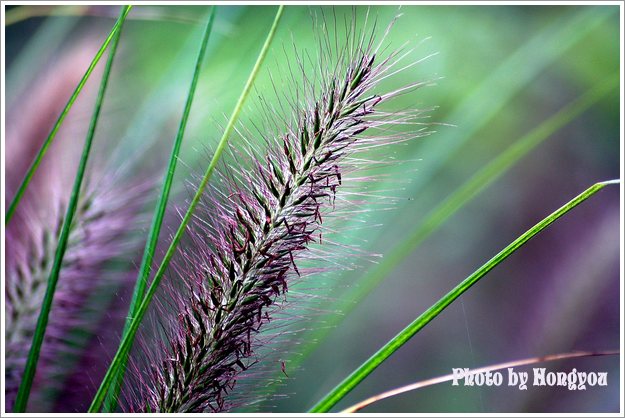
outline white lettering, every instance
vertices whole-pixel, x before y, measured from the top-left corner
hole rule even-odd
[[[464,368],[454,368],[452,369],[453,377],[452,386],[457,386],[459,385],[458,380],[464,379],[466,374],[469,370],[470,369]]]
[[[607,386],[607,372],[599,372],[598,375],[598,385],[601,386]]]

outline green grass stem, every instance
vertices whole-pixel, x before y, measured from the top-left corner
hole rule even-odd
[[[170,156],[168,167],[165,175],[161,192],[155,210],[144,251],[140,268],[136,281],[122,336],[126,334],[132,320],[136,314],[139,304],[144,295],[162,225],[181,147],[198,80],[216,13],[216,7],[212,5],[198,54],[192,79],[179,127]],[[111,390],[103,407],[103,412],[113,412],[117,405],[117,401],[125,373],[125,366],[127,362],[127,355],[122,360],[122,365],[119,369]]]
[[[317,403],[310,411],[314,413],[327,412],[360,383],[373,371],[444,310],[448,306],[494,268],[502,262],[532,238],[561,217],[608,185],[619,184],[619,179],[595,184],[542,220],[515,240],[464,280],[413,321],[373,355],[358,368]]]
[[[51,131],[41,147],[27,171],[25,176],[7,210],[5,216],[5,225],[8,225],[16,209],[32,178],[64,120],[100,59],[106,49],[114,37],[119,31],[124,21],[132,6],[125,6],[122,13],[114,25],[109,34],[95,56],[70,98],[57,120]]]
[[[247,97],[270,47],[282,15],[284,6],[280,5],[278,9],[271,28],[255,64],[230,118],[213,156],[207,168],[195,194],[181,222],[146,294],[138,308],[135,316],[131,322],[126,335],[122,338],[119,348],[106,373],[89,409],[89,412],[96,412],[100,410],[107,392],[112,383],[117,368],[122,367],[122,359],[127,357],[139,326],[145,314],[180,240],[185,231],[187,226],[215,168],[220,157],[223,152]]]
[[[14,407],[14,412],[25,412],[34,378],[39,357],[58,280],[62,264],[79,198],[83,180],[102,104],[109,78],[123,23],[132,6],[124,6],[114,29],[111,33],[112,45],[102,78],[95,105],[73,186],[65,217],[63,223],[51,271],[47,282],[47,286],[26,364],[23,376],[17,395]]]

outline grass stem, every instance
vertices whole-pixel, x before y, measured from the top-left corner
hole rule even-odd
[[[212,5],[198,54],[192,79],[179,127],[170,156],[168,167],[164,179],[161,193],[154,211],[154,215],[144,251],[140,268],[136,281],[122,336],[126,335],[130,324],[136,313],[140,301],[145,294],[145,290],[164,217],[180,151],[196,88],[202,64],[216,13],[216,7]],[[113,412],[116,407],[119,393],[124,378],[127,355],[122,360],[122,365],[119,369],[115,381],[104,405],[103,412]]]
[[[282,15],[284,6],[280,5],[278,9],[271,28],[255,64],[230,118],[213,156],[207,168],[195,194],[181,222],[146,294],[138,308],[126,334],[122,339],[119,348],[108,369],[88,411],[95,412],[100,410],[106,394],[113,381],[114,376],[122,365],[122,359],[126,358],[131,348],[135,335],[168,265],[185,230],[216,166],[218,161],[226,146],[240,112],[270,47]]]
[[[310,411],[314,413],[327,412],[368,376],[372,372],[417,333],[435,318],[448,306],[494,268],[502,262],[528,241],[561,217],[608,185],[619,184],[619,179],[595,184],[542,220],[515,240],[464,280],[418,317],[360,366],[316,404]]]
[[[57,120],[51,131],[41,147],[27,171],[25,176],[8,208],[5,215],[5,225],[8,225],[16,209],[32,178],[64,120],[100,59],[106,49],[114,37],[119,31],[124,21],[132,6],[124,6],[123,12],[118,19],[92,61]]]
[[[78,203],[81,188],[100,112],[115,54],[119,40],[123,23],[132,6],[124,6],[114,29],[111,33],[112,37],[112,45],[102,78],[95,105],[73,186],[67,210],[63,223],[51,271],[47,282],[47,286],[25,367],[24,372],[17,395],[14,407],[14,412],[25,412],[33,382],[53,300],[70,233],[71,227]]]

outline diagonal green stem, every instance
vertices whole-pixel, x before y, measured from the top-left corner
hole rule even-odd
[[[283,12],[284,6],[280,5],[276,14],[273,23],[264,44],[255,64],[230,118],[209,165],[187,210],[157,271],[153,280],[148,289],[131,322],[126,334],[121,341],[116,354],[112,361],[90,406],[89,412],[95,412],[99,411],[118,368],[122,367],[122,358],[127,357],[139,326],[145,314],[181,238],[184,233],[189,222],[220,157],[226,146],[240,112],[267,53],[276,31]]]
[[[108,36],[96,54],[90,65],[77,86],[62,112],[59,116],[54,126],[35,157],[27,171],[25,176],[7,210],[5,216],[5,225],[9,223],[19,203],[42,159],[56,135],[61,125],[87,81],[112,39],[119,31],[132,5],[124,9],[124,13],[120,16],[111,30]]]
[[[110,52],[102,78],[92,117],[88,131],[74,182],[68,206],[61,230],[53,264],[48,280],[45,294],[41,308],[21,383],[17,395],[14,407],[14,412],[25,412],[38,361],[59,276],[73,220],[76,210],[83,180],[102,104],[114,58],[121,32],[122,25],[132,6],[124,6],[116,25],[116,29],[112,32],[113,38]]]
[[[139,303],[145,294],[145,290],[164,217],[182,142],[190,112],[202,64],[216,13],[216,6],[212,6],[201,43],[196,62],[195,69],[177,134],[171,153],[167,171],[163,183],[162,189],[156,207],[141,263],[122,336],[126,334],[130,324],[136,314]],[[127,355],[122,357],[122,361],[113,385],[104,405],[103,412],[112,412],[116,408],[118,396],[124,378]]]
[[[331,391],[312,408],[309,412],[327,412],[381,364],[444,310],[448,306],[495,267],[502,262],[528,241],[558,219],[608,185],[619,184],[619,179],[595,184],[542,220],[511,243],[434,304],[399,333]]]

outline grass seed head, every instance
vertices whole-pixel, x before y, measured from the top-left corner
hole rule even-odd
[[[323,219],[334,207],[346,170],[350,170],[348,158],[358,151],[408,139],[405,134],[397,135],[388,134],[385,129],[419,115],[419,112],[383,112],[378,108],[408,88],[377,94],[377,85],[398,62],[398,53],[391,53],[382,59],[372,37],[349,26],[345,46],[340,48],[328,39],[322,43],[330,49],[322,52],[320,61],[329,66],[317,78],[305,73],[303,61],[298,63],[303,72],[296,96],[305,96],[301,103],[291,102],[294,114],[286,129],[279,135],[258,134],[270,145],[263,157],[254,156],[250,169],[222,169],[220,182],[215,182],[189,233],[189,242],[179,255],[172,280],[185,284],[179,288],[171,287],[167,294],[170,300],[164,313],[178,312],[168,328],[164,350],[153,354],[152,369],[142,378],[150,388],[131,402],[131,410],[167,412],[221,412],[229,409],[228,394],[233,390],[238,378],[258,361],[254,350],[259,332],[272,318],[272,314],[287,292],[291,282],[309,274],[297,267],[301,260],[311,256],[310,245],[321,241]],[[268,120],[276,120],[274,112],[268,112]]]

